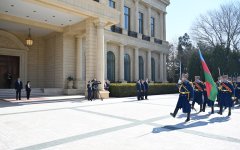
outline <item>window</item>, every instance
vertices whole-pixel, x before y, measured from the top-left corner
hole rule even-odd
[[[139,56],[139,79],[144,79],[144,62],[142,56]]]
[[[152,81],[155,81],[155,62],[154,58],[151,58],[151,77]]]
[[[124,57],[124,80],[130,82],[130,56],[127,54],[125,54]]]
[[[115,8],[115,1],[111,0],[109,0],[109,6],[113,8]]]
[[[109,81],[113,81],[114,83],[115,79],[115,56],[113,52],[109,51],[108,53],[107,51],[107,78]]]
[[[130,30],[130,8],[129,8],[125,6],[124,9],[124,15],[125,25],[124,26],[126,30]]]
[[[143,34],[143,13],[139,12],[139,33]]]
[[[151,17],[151,36],[154,37],[155,35],[155,21],[154,17]]]

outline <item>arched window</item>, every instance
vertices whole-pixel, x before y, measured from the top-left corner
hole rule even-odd
[[[109,81],[113,81],[114,83],[115,79],[115,56],[113,52],[109,51],[108,53],[107,51],[107,78]]]
[[[124,57],[124,80],[130,82],[130,56],[127,54],[125,54]]]
[[[154,58],[151,58],[151,77],[152,81],[155,81],[155,62]]]
[[[139,56],[139,79],[144,79],[144,62],[142,56]]]

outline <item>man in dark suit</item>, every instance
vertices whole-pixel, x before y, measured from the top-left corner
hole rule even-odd
[[[137,95],[137,99],[140,100],[141,96],[141,84],[139,79],[136,84]]]
[[[18,79],[15,83],[16,96],[16,100],[21,100],[21,91],[23,87],[22,81],[21,81],[19,77]]]
[[[144,92],[146,101],[147,99],[148,101],[148,96],[149,82],[147,78],[144,83],[145,91]]]
[[[144,98],[144,94],[145,90],[144,80],[141,80],[141,100],[145,99]]]

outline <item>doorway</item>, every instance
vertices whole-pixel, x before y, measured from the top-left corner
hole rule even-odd
[[[11,87],[9,88],[14,88],[14,83],[19,76],[20,61],[20,57],[18,56],[12,56],[4,55],[0,55],[0,89],[5,89]],[[11,82],[8,82],[8,76],[9,72],[11,74],[12,78]]]

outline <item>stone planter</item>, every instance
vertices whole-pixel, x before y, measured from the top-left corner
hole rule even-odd
[[[73,89],[73,81],[71,80],[72,81],[68,81],[68,89]]]

